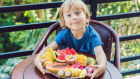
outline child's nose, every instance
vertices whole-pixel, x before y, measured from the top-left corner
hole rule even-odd
[[[75,15],[74,14],[72,19],[75,20],[77,19],[77,16]]]

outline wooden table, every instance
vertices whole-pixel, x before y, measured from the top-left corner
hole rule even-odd
[[[32,56],[24,60],[17,65],[13,70],[11,74],[11,77],[9,78],[14,79],[57,79],[56,77],[50,74],[46,74],[44,75],[35,67],[34,62],[33,62],[36,56],[35,54],[34,56]],[[107,62],[107,67],[105,73],[104,73],[99,77],[95,79],[123,79],[121,74],[115,66],[109,62]],[[92,57],[94,57],[93,55],[85,54],[84,52],[84,55]],[[85,78],[88,79],[90,78]]]

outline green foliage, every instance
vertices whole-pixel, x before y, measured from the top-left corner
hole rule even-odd
[[[9,76],[11,73],[14,67],[20,62],[24,59],[28,57],[29,56],[24,56],[22,57],[12,58],[0,60],[0,64],[1,62],[0,67],[0,78],[9,78]]]
[[[15,19],[14,21],[15,17],[16,16],[10,16],[8,15],[13,15],[13,13],[7,13],[3,14],[0,14],[1,19],[0,17],[0,24],[1,22],[0,26],[10,25],[14,25],[15,23]],[[3,20],[3,18],[4,18],[4,19]]]
[[[10,36],[9,33],[1,33],[0,36],[1,40],[0,41],[0,52],[4,52],[13,51],[21,48],[19,45],[13,42],[10,42],[10,38],[9,40]],[[4,14],[0,14],[0,18],[1,16],[0,21],[0,26],[13,25],[15,24],[15,16],[9,16],[14,14],[12,13],[6,13]],[[3,18],[4,18],[4,19],[3,20]]]
[[[97,14],[100,15],[107,15],[111,14],[124,13],[131,12],[135,12],[140,10],[140,5],[138,4],[140,4],[138,0],[134,0],[136,1],[128,1],[124,2],[126,1],[122,2],[116,2],[112,3],[98,4],[98,8],[97,6],[98,9]]]

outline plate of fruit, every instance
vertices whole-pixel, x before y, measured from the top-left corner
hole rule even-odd
[[[89,72],[90,74],[94,72],[94,68],[92,67],[96,64],[96,60],[94,58],[90,57],[88,57],[82,54],[78,54],[73,48],[69,49],[68,46],[66,49],[54,51],[53,50],[52,48],[47,48],[47,49],[41,57],[41,59],[46,59],[46,61],[42,62],[42,64],[47,71],[51,74],[59,78],[85,78]]]

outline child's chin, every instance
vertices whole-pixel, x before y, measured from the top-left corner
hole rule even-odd
[[[79,29],[82,27],[77,26],[73,26],[72,29],[76,29],[74,30]]]
[[[73,30],[82,30],[79,28],[72,28],[74,29],[70,29]]]

